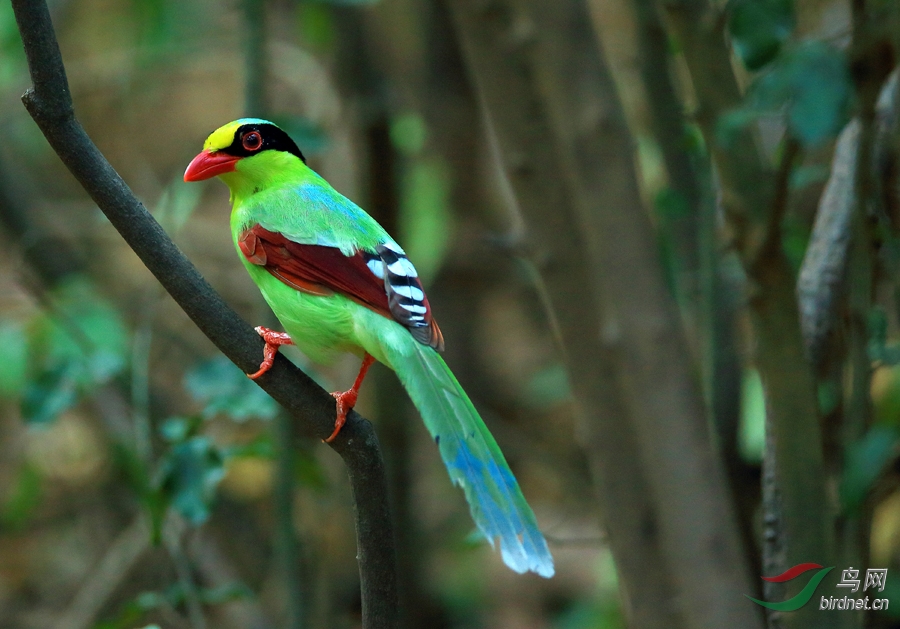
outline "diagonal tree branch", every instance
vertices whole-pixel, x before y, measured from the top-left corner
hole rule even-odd
[[[33,85],[23,96],[25,106],[57,154],[146,266],[192,320],[222,352],[246,373],[257,369],[264,344],[255,332],[226,304],[175,245],[98,150],[75,117],[65,70],[47,6],[43,0],[13,0],[12,4],[27,57]],[[362,595],[363,626],[367,628],[395,627],[397,614],[397,598],[393,532],[388,505],[383,461],[372,425],[353,412],[332,446],[347,465],[354,499]],[[274,367],[257,383],[292,414],[299,432],[324,438],[333,430],[334,399],[286,359],[278,355]]]

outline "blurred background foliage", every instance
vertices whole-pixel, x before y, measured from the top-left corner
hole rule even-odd
[[[244,114],[270,118],[293,135],[315,169],[394,233],[417,265],[448,341],[447,359],[499,441],[540,520],[558,565],[554,580],[512,574],[474,533],[462,495],[450,486],[431,442],[394,378],[383,368],[364,386],[358,409],[375,422],[386,452],[397,523],[404,627],[611,629],[627,626],[629,603],[610,550],[600,508],[583,401],[576,399],[548,289],[540,280],[541,256],[523,252],[529,231],[503,167],[493,127],[480,111],[473,70],[465,64],[451,2],[398,0],[55,0],[51,6],[79,117],[102,151],[211,283],[253,324],[276,324],[232,251],[225,186],[183,184],[180,173],[211,130]],[[359,598],[350,497],[342,466],[329,449],[312,442],[291,447],[291,430],[275,403],[221,356],[160,289],[57,160],[18,100],[30,82],[11,10],[5,2],[0,10],[0,222],[7,252],[0,269],[0,627],[63,629],[357,627]],[[658,253],[691,350],[681,357],[702,387],[741,525],[747,529],[748,583],[758,584],[765,524],[761,470],[766,454],[767,378],[756,358],[752,303],[762,286],[738,254],[741,229],[727,219],[730,181],[715,151],[744,150],[751,134],[754,160],[783,175],[786,201],[776,224],[778,246],[794,274],[799,274],[827,182],[837,170],[836,139],[851,119],[870,112],[895,59],[898,7],[891,0],[731,0],[727,3],[585,0],[630,131],[641,196],[656,229]],[[813,370],[825,455],[823,474],[836,519],[852,513],[864,523],[852,542],[865,566],[900,568],[900,335],[898,329],[897,131],[890,125],[878,140],[881,162],[862,168],[861,188],[884,203],[867,202],[868,291],[837,309],[838,338]],[[679,13],[699,8],[721,48],[719,57],[739,89],[739,100],[722,108],[697,76]],[[346,387],[356,370],[355,358],[323,369],[288,348],[286,353],[330,391]],[[893,578],[897,608],[868,619],[869,626],[900,626],[900,583]],[[715,316],[724,317],[727,340],[710,350],[705,339]],[[658,33],[666,12],[662,62],[648,53],[648,33]],[[675,144],[660,129],[660,101],[677,120]],[[737,383],[725,396],[735,422],[723,424],[717,401],[725,381]],[[671,77],[674,101],[661,102],[652,72]],[[890,86],[879,121],[897,116]],[[723,281],[712,303],[706,287],[711,274]],[[861,342],[852,335],[856,315],[863,317]]]

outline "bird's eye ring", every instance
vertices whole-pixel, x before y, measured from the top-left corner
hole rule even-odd
[[[251,131],[242,135],[242,145],[245,150],[250,151],[256,151],[260,149],[263,143],[261,136],[258,131]]]

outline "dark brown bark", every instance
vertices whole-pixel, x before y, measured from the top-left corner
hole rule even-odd
[[[522,248],[536,265],[558,325],[573,388],[592,433],[591,444],[609,540],[619,570],[629,621],[634,627],[689,627],[758,626],[760,619],[753,609],[733,605],[750,587],[720,467],[712,451],[703,407],[675,306],[665,286],[649,219],[640,203],[632,160],[631,141],[582,3],[490,2],[449,1],[466,57],[496,135],[500,155],[528,229]]]
[[[698,103],[697,118],[718,175],[720,196],[734,246],[750,282],[750,311],[754,334],[755,361],[762,378],[766,396],[768,444],[766,451],[767,482],[762,486],[767,530],[763,564],[767,573],[778,572],[798,563],[813,561],[833,566],[834,539],[833,520],[834,506],[826,491],[823,447],[815,385],[801,334],[793,273],[781,247],[781,222],[787,206],[788,182],[796,148],[788,137],[780,172],[772,172],[762,163],[750,125],[736,132],[727,147],[718,140],[717,124],[721,115],[739,106],[742,98],[731,65],[731,55],[724,38],[723,16],[719,8],[703,0],[663,0],[669,25],[682,47]],[[785,626],[807,626],[816,610],[804,609],[782,617]],[[832,622],[833,615],[820,621]]]

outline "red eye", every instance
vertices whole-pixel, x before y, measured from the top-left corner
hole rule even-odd
[[[263,143],[261,136],[258,132],[254,131],[246,133],[242,136],[242,145],[245,150],[250,151],[256,151],[260,149]]]

